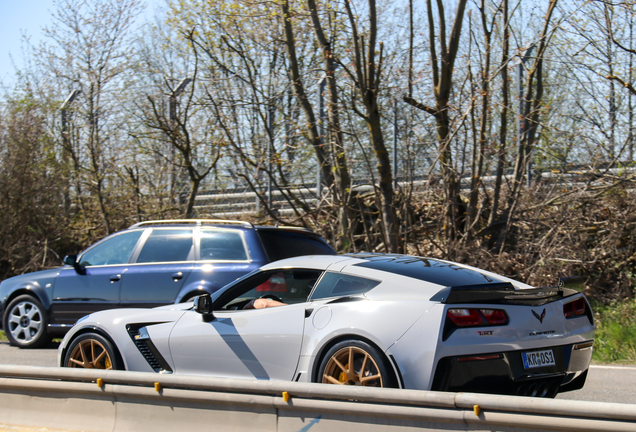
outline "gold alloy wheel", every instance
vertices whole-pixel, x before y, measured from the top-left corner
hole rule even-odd
[[[332,355],[324,369],[322,380],[323,383],[379,387],[383,387],[383,380],[377,364],[371,355],[361,348],[351,346],[342,348]]]
[[[68,359],[66,367],[69,367],[95,369],[101,369],[112,370],[112,360],[105,346],[95,339],[86,339],[79,342],[73,349]]]

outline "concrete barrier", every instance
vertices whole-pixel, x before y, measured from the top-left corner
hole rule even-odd
[[[535,430],[558,431],[636,431],[636,405],[461,393],[451,393],[390,389],[381,389],[288,382],[242,380],[206,377],[129,372],[0,365],[0,427],[39,428],[91,431],[176,431],[186,427],[191,430],[274,431],[359,431],[370,432],[392,430],[446,431],[450,430],[513,431]]]

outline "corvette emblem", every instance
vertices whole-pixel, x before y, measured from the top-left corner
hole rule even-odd
[[[542,323],[544,318],[545,318],[546,313],[546,309],[544,308],[540,316],[536,311],[532,310],[532,314]]]

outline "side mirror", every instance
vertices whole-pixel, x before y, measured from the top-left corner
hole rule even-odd
[[[79,274],[85,274],[84,271],[84,267],[80,265],[77,261],[77,255],[66,255],[63,260],[64,264],[69,265],[74,267],[75,271]]]
[[[77,255],[66,255],[63,260],[64,264],[69,265],[75,267],[77,263]]]
[[[204,294],[194,298],[194,310],[202,315],[203,321],[208,322],[212,321],[214,319],[213,310],[213,305],[210,294]]]

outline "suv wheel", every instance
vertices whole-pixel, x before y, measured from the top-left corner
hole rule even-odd
[[[36,348],[48,343],[50,339],[47,333],[48,318],[46,314],[45,309],[40,301],[29,295],[20,295],[10,302],[3,319],[3,326],[6,335],[11,345],[23,348]]]

